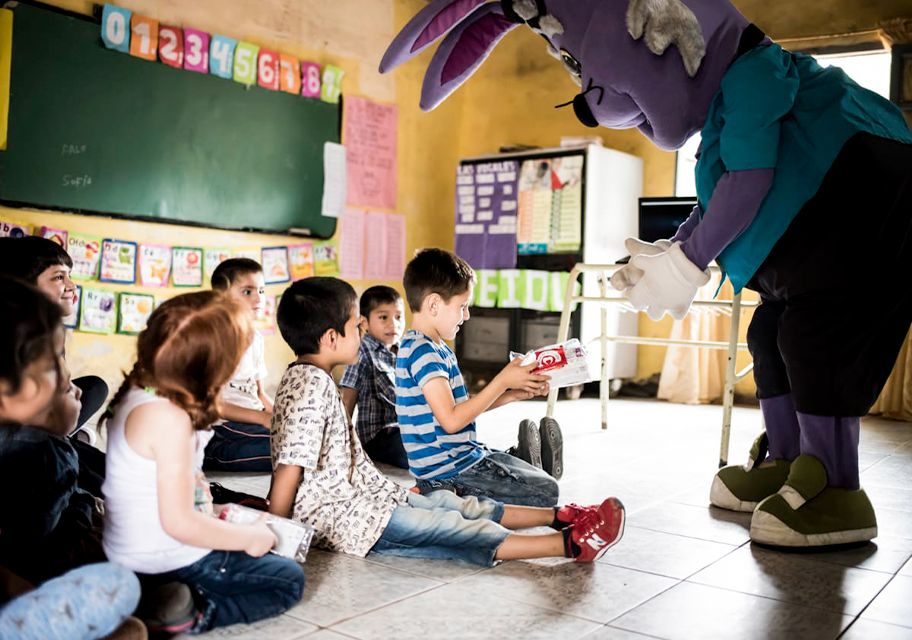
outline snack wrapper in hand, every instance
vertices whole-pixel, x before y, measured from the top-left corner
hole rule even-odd
[[[511,360],[522,356],[522,364],[527,365],[537,360],[539,366],[532,372],[549,376],[551,389],[555,389],[582,384],[592,379],[587,362],[587,353],[585,347],[575,338],[562,343],[543,347],[523,354],[511,352],[510,356]]]
[[[277,538],[276,546],[269,552],[285,557],[293,559],[301,564],[305,561],[314,532],[313,526],[273,515],[267,515],[265,522]],[[233,523],[244,524],[254,523],[262,516],[264,512],[235,504],[227,504],[219,514],[219,518]]]

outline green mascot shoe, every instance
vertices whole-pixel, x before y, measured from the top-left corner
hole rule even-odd
[[[877,524],[873,506],[863,489],[851,490],[827,486],[826,470],[818,459],[809,455],[801,455],[792,464],[788,479],[778,492],[762,501],[755,510],[751,520],[750,537],[753,542],[782,547],[816,547],[869,541],[877,536]]]
[[[791,463],[785,460],[764,461],[768,448],[767,434],[764,432],[755,440],[751,449],[748,463],[744,465],[730,465],[719,470],[713,480],[710,493],[710,502],[715,506],[733,511],[752,512],[760,501],[776,493],[784,484],[789,474]]]

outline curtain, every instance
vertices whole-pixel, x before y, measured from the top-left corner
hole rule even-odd
[[[904,342],[893,370],[885,385],[878,399],[869,412],[900,420],[912,421],[912,345],[912,332],[909,332]]]

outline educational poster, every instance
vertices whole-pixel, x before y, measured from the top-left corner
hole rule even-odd
[[[347,209],[340,220],[339,244],[340,258],[340,278],[352,280],[359,280],[365,277],[365,259],[366,249],[365,244],[366,228],[365,224],[367,215],[363,210]],[[375,241],[379,240],[380,236],[372,228],[370,237]]]
[[[10,237],[17,238],[32,235],[32,226],[25,224],[20,224],[0,219],[0,237]]]
[[[71,278],[75,280],[97,279],[101,249],[101,238],[92,236],[73,233],[68,233],[67,252],[73,261],[73,267],[71,271]]]
[[[386,214],[382,212],[370,211],[365,214],[365,224],[366,234],[369,239],[363,247],[364,261],[364,275],[365,279],[377,280],[384,279],[386,275]]]
[[[172,285],[176,287],[200,287],[203,283],[203,250],[200,248],[178,247],[172,247]]]
[[[315,275],[315,271],[313,243],[308,242],[289,246],[288,251],[290,274],[292,280],[295,281]]]
[[[142,286],[151,287],[164,287],[168,285],[170,275],[172,259],[171,247],[166,245],[142,244],[139,248],[138,268],[139,272],[139,282]]]
[[[276,320],[277,296],[266,295],[263,310],[259,317],[255,319],[254,326],[261,334],[268,335],[275,333],[276,329]]]
[[[65,328],[72,329],[76,329],[79,322],[80,311],[82,296],[82,287],[79,285],[75,285],[75,293],[76,299],[74,303],[74,309],[73,313],[63,318],[63,324]]]
[[[361,97],[351,96],[344,101],[343,130],[343,142],[346,148],[347,160],[347,203],[351,206],[361,206],[391,210],[396,208],[397,170],[397,126],[398,110],[396,105],[377,103]]]
[[[322,216],[338,218],[342,215],[347,197],[347,189],[346,148],[342,145],[327,141],[324,145],[324,172],[323,191],[321,207]]]
[[[104,290],[85,288],[82,297],[79,330],[83,332],[106,334],[115,333],[117,322],[117,296],[116,292]]]
[[[119,293],[117,333],[135,335],[142,331],[145,327],[148,319],[155,307],[155,299],[153,295],[130,293]]]
[[[459,165],[457,173],[456,204],[456,253],[477,269],[513,268],[516,264],[517,222],[517,185],[519,165],[517,161],[507,161],[464,164]]]
[[[206,282],[210,282],[213,274],[216,268],[220,263],[233,257],[231,248],[220,247],[216,248],[204,248],[204,273]]]
[[[548,253],[573,252],[579,251],[582,240],[582,191],[583,155],[566,156],[552,160],[553,189],[552,196],[551,225],[548,244]]]
[[[517,240],[519,254],[543,254],[547,252],[551,234],[551,224],[553,191],[559,184],[552,170],[552,160],[546,159],[525,160],[521,166],[519,182]]]
[[[67,246],[68,232],[62,229],[56,229],[42,225],[40,232],[40,236],[46,239],[48,239],[58,244],[66,250]]]
[[[314,245],[314,267],[316,276],[339,276],[339,255],[338,246],[335,240],[327,240]]]
[[[405,269],[406,237],[406,229],[405,216],[401,214],[391,214],[386,214],[386,245],[385,278],[394,280],[401,281]]]
[[[287,247],[282,246],[280,247],[267,247],[262,249],[262,265],[265,283],[272,284],[288,282],[290,278]]]
[[[126,283],[133,284],[136,280],[137,252],[137,244],[133,242],[111,239],[105,239],[102,244],[100,275],[100,280],[105,282]]]

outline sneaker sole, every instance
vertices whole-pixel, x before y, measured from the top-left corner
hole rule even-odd
[[[542,444],[538,426],[531,420],[521,420],[518,433],[518,443],[516,449],[516,455],[533,466],[539,469],[543,468],[542,457]]]
[[[773,515],[764,511],[756,511],[751,519],[750,536],[752,542],[779,547],[817,547],[846,544],[870,541],[877,536],[877,526],[858,529],[817,534],[801,534],[788,528],[780,519]]]
[[[559,424],[552,418],[546,417],[542,418],[539,430],[541,443],[542,468],[556,480],[561,479],[563,472],[562,449],[562,434]]]
[[[710,501],[712,505],[721,508],[738,512],[753,512],[759,502],[740,501],[717,475],[713,480],[710,493]]]

